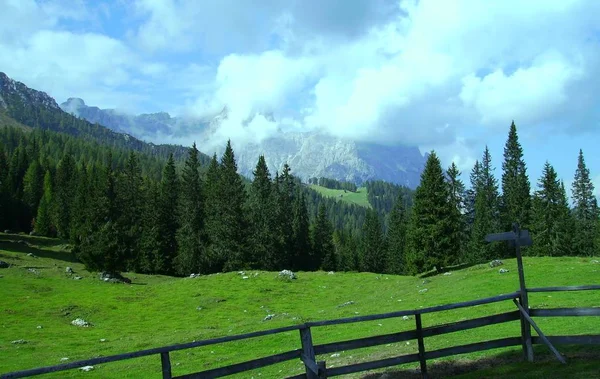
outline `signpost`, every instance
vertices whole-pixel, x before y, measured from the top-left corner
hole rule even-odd
[[[521,230],[519,225],[517,223],[513,223],[513,230],[509,232],[490,234],[485,237],[486,242],[503,241],[513,242],[515,247],[520,285],[520,301],[521,305],[528,315],[529,314],[528,297],[525,282],[521,250],[521,246],[529,246],[533,244],[528,230]],[[525,357],[529,362],[533,362],[533,354],[531,334],[531,326],[524,317],[521,317],[521,325],[523,340],[523,350]]]

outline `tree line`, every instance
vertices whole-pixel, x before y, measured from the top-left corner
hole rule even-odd
[[[341,181],[329,178],[322,177],[318,178],[314,177],[313,178],[309,178],[308,182],[309,184],[318,185],[327,188],[332,189],[343,190],[352,192],[356,192],[357,188],[356,184],[351,182]]]
[[[572,189],[572,209],[569,205],[564,185],[548,162],[532,194],[521,147],[513,122],[505,148],[501,183],[494,176],[491,155],[487,148],[470,173],[470,188],[466,189],[455,164],[444,170],[435,152],[430,153],[418,187],[414,194],[406,188],[379,181],[367,183],[372,210],[326,198],[301,183],[287,164],[272,176],[263,157],[259,157],[251,182],[238,175],[234,153],[229,142],[220,160],[215,154],[205,166],[195,145],[179,160],[172,155],[163,158],[44,130],[24,131],[12,128],[0,128],[0,229],[9,228],[62,238],[71,242],[74,254],[92,271],[131,271],[180,275],[247,269],[338,270],[402,274],[411,274],[458,263],[476,262],[510,256],[511,252],[503,243],[485,244],[485,234],[509,230],[513,221],[532,232],[534,245],[524,251],[532,255],[595,255],[600,247],[599,213],[590,176],[581,151]]]

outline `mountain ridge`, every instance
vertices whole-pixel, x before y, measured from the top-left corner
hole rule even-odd
[[[353,182],[359,185],[370,180],[383,180],[415,189],[420,181],[420,176],[425,164],[425,158],[416,146],[388,146],[343,139],[319,132],[300,132],[282,131],[279,127],[277,132],[259,142],[234,143],[239,172],[246,177],[251,177],[259,155],[264,155],[271,172],[280,171],[286,163],[291,166],[293,174],[305,181],[312,177],[324,177]],[[133,115],[86,105],[82,99],[70,98],[60,105],[63,110],[84,118],[91,122],[97,122],[113,130],[132,134],[141,139],[157,140],[166,136],[181,137],[187,135],[193,130],[195,134],[200,134],[202,140],[196,141],[199,149],[209,156],[215,153],[219,155],[224,151],[222,146],[207,151],[205,142],[211,139],[228,116],[227,107],[210,119],[185,119],[171,116],[166,112],[162,112]],[[265,119],[271,122],[276,122],[273,114],[264,114]],[[250,116],[242,125],[244,126],[258,114]]]

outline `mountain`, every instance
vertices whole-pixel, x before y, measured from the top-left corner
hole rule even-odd
[[[286,162],[290,165],[294,174],[305,181],[312,177],[324,177],[353,182],[359,185],[369,180],[383,180],[413,188],[417,187],[426,160],[417,147],[403,146],[388,146],[342,139],[318,132],[286,132],[280,131],[259,143],[233,144],[240,172],[243,176],[251,177],[260,153],[264,155],[271,171],[280,171]],[[106,126],[116,131],[129,133],[139,138],[156,142],[167,136],[176,137],[185,137],[192,130],[197,134],[201,132],[205,141],[197,141],[200,150],[207,154],[217,153],[219,156],[223,151],[221,146],[214,151],[208,151],[205,146],[213,145],[205,143],[211,139],[222,123],[228,116],[227,107],[213,118],[206,120],[196,120],[173,117],[164,112],[149,114],[129,115],[110,109],[103,109],[86,105],[82,99],[72,98],[61,104],[62,110]],[[267,120],[273,122],[274,118],[272,114],[264,114]]]
[[[118,132],[97,123],[84,119],[63,111],[53,98],[44,92],[29,88],[23,83],[13,80],[4,73],[0,71],[0,114],[28,127],[46,129],[75,136],[117,148],[131,149],[154,156],[164,158],[171,154],[177,159],[183,159],[187,154],[188,148],[176,145],[162,145],[144,142],[130,134]],[[209,157],[202,155],[201,159],[204,164],[209,161]]]

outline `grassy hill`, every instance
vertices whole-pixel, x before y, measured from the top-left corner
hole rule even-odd
[[[367,191],[366,187],[359,187],[356,192],[352,192],[343,190],[331,189],[324,187],[316,185],[309,185],[310,188],[316,191],[322,195],[326,197],[334,198],[345,202],[369,208],[371,208],[367,198]]]
[[[410,309],[482,298],[515,291],[519,286],[515,260],[506,260],[503,267],[511,271],[500,275],[497,268],[480,265],[443,275],[424,278],[362,273],[298,273],[298,280],[281,281],[274,272],[246,271],[247,280],[237,273],[217,274],[195,278],[179,278],[126,274],[132,281],[131,285],[100,282],[96,274],[87,272],[57,240],[16,235],[0,234],[0,259],[14,265],[0,270],[0,373],[61,363],[62,357],[72,361],[221,336],[232,335],[313,321]],[[175,352],[171,357],[174,375],[180,375],[300,348],[298,331],[272,336]],[[526,280],[531,287],[598,283],[600,265],[589,258],[525,258]],[[313,342],[318,344],[414,329],[414,320],[387,319],[372,322],[317,328],[313,328]],[[45,377],[128,378],[160,377],[160,358],[154,356],[98,366],[91,372],[67,371]],[[426,348],[430,349],[519,335],[519,323],[516,321],[425,339]],[[323,355],[329,367],[417,352],[416,342],[411,341],[370,348],[340,352],[339,356]],[[490,377],[545,370],[538,377],[548,377],[565,369],[545,362],[533,364],[522,363],[520,349],[513,348],[470,354],[468,360],[495,356],[499,353],[509,354],[511,364],[498,371],[483,371]],[[551,307],[600,306],[598,293],[593,291],[531,294],[530,303],[532,308]],[[592,317],[572,318],[540,318],[536,320],[544,332],[550,335],[600,333],[600,322]],[[513,310],[515,305],[508,301],[423,316],[423,325],[428,326]],[[304,372],[300,361],[292,361],[236,376],[242,378],[279,378]],[[590,377],[598,368],[599,353],[595,360],[572,361],[569,377]],[[91,327],[83,328],[70,325],[75,318],[82,318],[91,323]],[[550,359],[546,349],[542,347],[536,359]],[[67,266],[72,268],[80,280],[75,280],[65,272]],[[414,370],[419,364],[408,364],[400,368]],[[465,357],[458,356],[453,361],[466,362]],[[26,340],[25,344],[12,344],[17,340]],[[264,320],[268,314],[275,315],[269,320]]]

